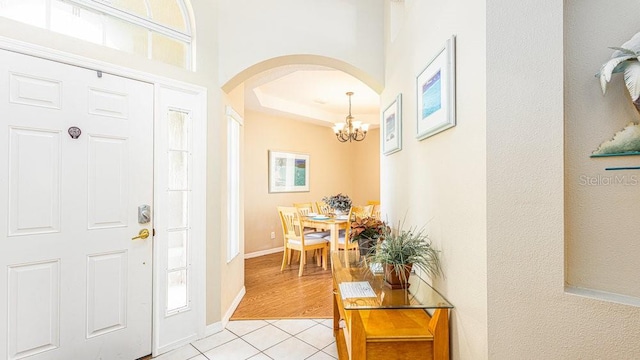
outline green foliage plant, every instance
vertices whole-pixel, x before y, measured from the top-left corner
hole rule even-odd
[[[367,256],[367,260],[372,263],[378,263],[383,265],[388,264],[392,266],[395,273],[406,281],[405,269],[410,265],[420,268],[427,276],[434,278],[442,274],[442,270],[439,255],[440,251],[433,248],[431,241],[423,228],[419,228],[414,227],[407,229],[403,229],[401,223],[396,230],[387,228],[382,236],[383,239],[377,248],[375,252],[370,252]]]

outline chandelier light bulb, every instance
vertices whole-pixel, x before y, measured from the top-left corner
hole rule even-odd
[[[334,133],[336,134],[336,138],[341,142],[345,142],[360,141],[364,140],[370,124],[364,124],[360,121],[353,121],[354,118],[351,113],[351,97],[353,94],[353,92],[347,92],[346,94],[349,98],[349,112],[346,118],[346,123],[336,123],[333,128]]]

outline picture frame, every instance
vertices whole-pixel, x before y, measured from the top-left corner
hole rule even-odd
[[[310,157],[308,154],[270,150],[268,151],[269,163],[268,169],[269,175],[269,193],[298,192],[306,192],[310,191],[309,178],[310,180]]]
[[[417,115],[416,138],[422,140],[453,127],[456,125],[455,76],[455,34],[445,42],[444,47],[439,50],[437,54],[417,77],[416,82],[417,108]]]
[[[401,150],[402,148],[402,95],[400,92],[396,98],[382,113],[381,119],[382,135],[382,146],[384,155],[388,155]]]

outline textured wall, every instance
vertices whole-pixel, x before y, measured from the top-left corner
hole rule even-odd
[[[564,43],[564,32],[572,23],[565,22],[563,0],[530,0],[515,2],[504,0],[487,0],[487,225],[489,359],[637,359],[640,354],[640,309],[634,307],[596,300],[565,293],[565,218],[571,216],[565,208],[565,183],[574,180],[565,178],[565,156],[564,152],[565,128],[564,86],[566,50],[573,45]],[[613,23],[590,23],[596,32],[606,33],[621,23],[617,21]],[[570,8],[594,5],[598,1],[576,2],[567,2]],[[635,18],[635,12],[626,9],[624,17]],[[580,58],[567,59],[568,66]],[[586,97],[584,106],[592,106]],[[594,140],[583,138],[582,143]],[[593,76],[591,69],[585,76]],[[594,84],[588,83],[589,91]]]
[[[400,92],[403,97],[403,150],[381,158],[381,186],[383,209],[394,224],[404,219],[407,226],[425,226],[436,247],[441,249],[445,276],[434,281],[434,286],[455,306],[451,314],[451,359],[483,359],[487,357],[486,272],[486,250],[485,113],[485,38],[484,1],[468,0],[444,1],[408,0],[403,3],[389,3],[386,19],[390,33],[386,34],[387,42],[385,89],[381,98],[381,107],[386,108]],[[457,37],[457,126],[422,141],[416,140],[416,78],[454,33]]]
[[[640,171],[606,171],[604,167],[627,166],[638,166],[640,158],[636,156],[593,158],[588,157],[602,142],[609,139],[631,121],[638,122],[640,116],[631,103],[622,74],[614,75],[604,97],[601,92],[599,80],[593,76],[611,55],[611,46],[620,46],[640,30],[635,14],[640,13],[640,2],[631,0],[617,2],[616,6],[597,1],[566,1],[565,28],[565,124],[566,248],[567,273],[566,278],[568,285],[636,297],[636,305],[640,305],[640,279],[638,268],[640,245],[637,221],[640,215]]]

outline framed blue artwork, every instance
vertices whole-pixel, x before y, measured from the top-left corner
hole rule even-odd
[[[452,36],[445,44],[422,72],[418,75],[416,83],[417,105],[417,119],[416,136],[418,140],[427,138],[456,125],[455,100],[455,36]]]
[[[383,154],[386,155],[402,150],[402,107],[401,94],[398,94],[396,98],[382,113],[381,124],[383,137],[382,142]]]
[[[309,155],[297,153],[277,151],[269,150],[269,193],[290,192],[302,192],[309,191],[309,169]]]

